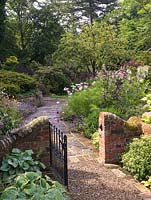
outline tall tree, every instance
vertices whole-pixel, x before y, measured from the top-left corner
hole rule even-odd
[[[21,60],[21,62],[26,64],[29,60],[35,60],[41,63],[42,64],[44,64],[44,58],[47,56],[52,54],[56,49],[57,44],[59,40],[60,36],[63,31],[56,18],[53,16],[52,12],[51,3],[50,5],[46,4],[39,0],[7,0],[7,8],[8,20],[10,23],[10,25],[13,21],[13,29],[19,51],[18,56]]]
[[[149,0],[123,0],[121,4],[121,8],[120,11],[122,15],[122,19],[119,23],[120,31],[120,37],[128,41],[130,49],[134,50],[135,52],[149,49],[151,46],[151,1]]]
[[[75,26],[82,25],[80,24],[87,23],[92,24],[95,19],[101,18],[109,12],[116,6],[117,0],[65,0],[67,1],[61,0],[57,0],[53,1],[53,0],[51,2],[56,8],[57,11],[58,9],[58,14],[60,14],[61,18],[65,19],[64,22],[65,24],[65,22],[70,25]],[[78,24],[77,22],[78,20]]]
[[[2,42],[4,37],[5,31],[5,8],[6,0],[1,0],[0,3],[0,53],[2,49]]]
[[[30,36],[32,32],[31,25],[32,27],[31,16],[32,10],[35,9],[34,4],[37,1],[35,0],[17,0],[11,1],[13,0],[8,0],[7,3],[7,7],[8,17],[12,19],[12,18],[16,20],[16,24],[17,34],[16,36],[18,40],[18,47],[19,45],[21,52],[22,50],[22,55],[25,54],[26,50],[29,40]]]
[[[62,33],[63,33],[63,29],[58,22],[58,21],[52,14],[51,9],[51,5],[44,5],[39,9],[35,9],[33,13],[32,14],[33,27],[33,31],[31,35],[30,40],[31,57],[32,59],[37,61],[41,63],[41,64],[45,64],[45,57],[49,56],[51,60],[51,57],[52,53],[56,50]]]
[[[88,25],[84,26],[80,34],[66,33],[62,39],[58,49],[53,56],[55,64],[62,67],[83,72],[87,72],[94,77],[101,68],[104,63],[105,66],[116,67],[120,64],[125,60],[127,56],[127,52],[126,45],[116,37],[116,31],[113,26],[110,25],[103,22],[100,23],[95,21],[93,25]]]

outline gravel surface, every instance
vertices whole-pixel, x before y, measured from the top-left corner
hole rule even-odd
[[[73,163],[69,164],[69,191],[71,195],[71,199],[74,200],[141,200],[143,199],[139,196],[139,192],[131,182],[131,181],[124,178],[118,178],[112,173],[111,169],[108,169],[102,165],[95,161],[90,161],[86,160],[88,161],[81,161],[77,163]]]

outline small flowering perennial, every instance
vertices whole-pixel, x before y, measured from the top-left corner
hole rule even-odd
[[[88,84],[86,82],[82,82],[79,84],[73,84],[72,83],[71,88],[69,88],[65,87],[64,90],[65,91],[67,92],[68,96],[70,96],[74,93],[77,92],[81,92],[83,90],[87,90],[88,88]]]
[[[1,120],[0,122],[0,128],[1,130],[4,126],[4,124]]]
[[[19,125],[20,117],[19,113],[16,108],[17,106],[17,102],[14,98],[10,99],[8,94],[5,93],[5,90],[0,90],[0,135],[5,135],[9,133],[12,129],[17,127]]]
[[[151,124],[151,112],[146,112],[142,115],[142,119],[145,123],[150,124]]]
[[[147,105],[146,103],[143,107],[144,111],[145,110],[149,112],[145,112],[142,116],[142,119],[145,123],[150,124],[151,124],[151,94],[150,93],[148,94],[143,98],[140,100],[145,101],[146,101]]]

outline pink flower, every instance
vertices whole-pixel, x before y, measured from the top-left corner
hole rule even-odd
[[[80,86],[79,89],[79,91],[82,91],[83,87],[84,86]]]
[[[147,109],[149,105],[147,104],[143,106],[143,109],[146,110]]]
[[[151,112],[148,113],[148,118],[151,119]]]

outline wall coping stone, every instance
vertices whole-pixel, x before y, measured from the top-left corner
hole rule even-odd
[[[13,143],[17,138],[18,137],[25,137],[27,135],[32,133],[33,127],[34,129],[40,126],[40,128],[42,124],[50,123],[49,122],[49,120],[47,116],[42,116],[37,118],[32,120],[32,121],[25,125],[19,128],[15,129],[13,129],[10,133],[10,134],[2,136],[0,136],[0,150],[3,149],[1,150],[6,150],[7,148],[13,144]]]

